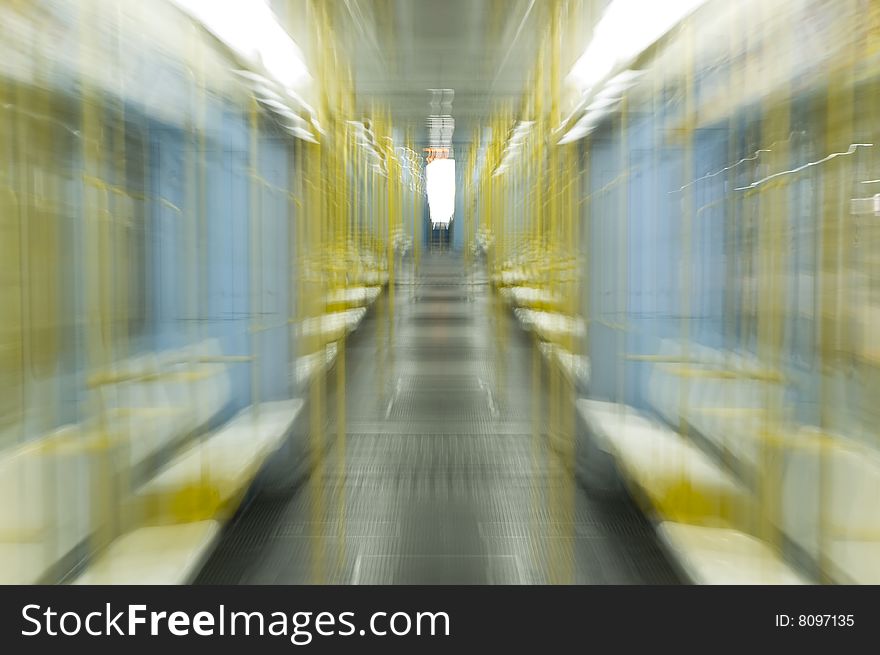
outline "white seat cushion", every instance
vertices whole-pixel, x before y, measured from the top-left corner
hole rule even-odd
[[[876,585],[880,584],[880,535],[875,535],[872,540],[835,540],[831,542],[829,556],[832,578],[836,581],[843,584],[857,584]]]
[[[139,490],[139,494],[151,496],[168,496],[191,487],[207,484],[221,492],[219,501],[224,502],[244,488],[253,478],[266,456],[276,448],[287,434],[304,403],[300,398],[282,401],[269,402],[246,408],[228,423],[207,438],[199,441],[186,450]]]
[[[735,585],[786,585],[809,584],[807,580],[789,567],[767,544],[743,532],[726,528],[704,527],[663,521],[658,528],[658,533],[671,553],[676,557],[693,582],[700,584]]]
[[[880,513],[876,507],[880,498],[880,459],[867,448],[838,435],[821,437],[815,429],[804,428],[793,442],[792,447],[786,454],[782,483],[782,529],[794,542],[815,559],[826,561],[830,569],[827,573],[837,582],[852,584],[880,584]],[[823,523],[821,513],[824,504],[827,517]],[[822,457],[826,468],[822,475]],[[827,484],[823,487],[820,482],[823,478]],[[827,552],[820,552],[823,544]]]
[[[338,348],[335,342],[330,342],[323,350],[298,357],[293,367],[291,374],[291,381],[295,388],[301,388],[310,381],[313,375],[321,368],[328,369],[331,367],[337,355]]]
[[[377,286],[369,286],[367,287],[349,287],[334,290],[327,295],[326,303],[331,305],[336,304],[359,305],[370,305],[378,296],[381,292],[381,287]]]
[[[32,576],[38,576],[87,538],[91,528],[90,521],[92,485],[92,472],[88,456],[89,450],[81,447],[83,436],[76,425],[59,429],[36,441],[4,453],[0,457],[0,550],[8,558],[0,563],[2,579],[28,579]]]
[[[39,582],[41,577],[48,571],[54,560],[50,553],[48,544],[40,542],[0,542],[0,585],[30,585]]]
[[[576,404],[577,408],[597,439],[598,445],[607,452],[612,452],[612,433],[621,431],[631,424],[648,424],[647,418],[637,410],[628,405],[618,403],[588,399],[579,399]]]
[[[661,518],[680,520],[684,518],[725,523],[739,516],[750,504],[749,492],[734,478],[698,448],[667,427],[650,420],[633,408],[616,404],[581,400],[578,407],[599,440],[600,447],[613,455],[628,478],[645,492]]]
[[[194,578],[214,543],[219,532],[220,524],[212,520],[198,522],[140,528],[119,537],[73,583],[80,585],[142,585],[187,584]]]

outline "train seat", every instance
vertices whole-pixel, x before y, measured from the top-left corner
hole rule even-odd
[[[685,365],[670,363],[657,363],[652,366],[648,381],[647,400],[656,413],[672,426],[678,426],[680,422],[681,410],[691,404],[690,397],[695,391],[695,385],[684,375]],[[687,370],[696,371],[700,366],[693,364],[687,364]]]
[[[299,338],[318,338],[322,343],[326,343],[338,340],[356,329],[366,314],[366,308],[360,307],[304,319],[299,326],[298,334]]]
[[[47,552],[48,546],[43,540],[29,541],[6,541],[6,535],[0,543],[0,585],[25,585],[38,584],[52,565],[52,559]]]
[[[645,494],[659,518],[701,524],[726,524],[742,515],[751,502],[750,494],[739,482],[701,450],[667,427],[652,420],[631,407],[600,401],[578,400],[578,409],[598,441],[601,448],[612,454],[627,478]]]
[[[698,584],[739,585],[786,585],[809,584],[808,580],[789,567],[774,549],[764,542],[746,533],[730,528],[701,526],[669,521],[663,521],[658,527],[658,534],[668,550],[675,555],[681,567],[692,582]]]
[[[754,471],[759,466],[762,453],[763,435],[768,430],[769,414],[766,405],[767,394],[771,391],[764,382],[736,377],[709,377],[699,380],[692,391],[690,399],[692,404],[683,407],[684,420],[710,442],[741,464]]]
[[[375,270],[368,270],[363,272],[360,277],[360,281],[366,286],[377,286],[382,287],[388,282],[389,278],[388,272],[380,269]]]
[[[590,363],[588,357],[575,354],[560,346],[546,342],[540,344],[541,353],[549,363],[558,367],[577,389],[584,390],[588,387],[590,376]]]
[[[510,301],[514,306],[542,310],[552,311],[558,309],[563,303],[561,296],[547,290],[536,287],[526,286],[515,286],[504,289],[502,295]]]
[[[160,357],[161,373],[160,381],[171,398],[184,399],[192,415],[191,424],[193,428],[203,428],[209,426],[212,421],[226,406],[231,398],[232,388],[229,372],[219,340],[215,338],[210,338],[177,350],[164,352]]]
[[[236,501],[254,478],[267,457],[281,445],[303,405],[302,399],[265,402],[247,407],[218,428],[210,429],[188,446],[134,492],[141,519],[136,527],[120,535],[92,561],[75,582],[93,584],[185,583],[194,574],[213,543],[224,515],[222,511]],[[139,402],[132,402],[133,394],[124,395],[124,405],[134,405],[146,414],[166,408],[171,397],[188,410],[186,429],[208,426],[231,399],[230,359],[224,356],[217,339],[209,339],[182,349],[162,353],[156,366],[150,359],[146,374],[126,372],[121,378],[135,379],[146,387],[137,390]],[[151,423],[145,422],[129,436],[133,442]],[[143,449],[160,445],[149,443]]]
[[[586,326],[582,318],[559,313],[534,310],[522,308],[517,308],[514,313],[524,329],[536,332],[541,339],[559,344],[581,341],[586,336]]]
[[[336,359],[338,348],[336,342],[329,343],[321,350],[298,357],[291,371],[291,378],[294,388],[299,389],[304,389],[311,379],[322,367],[326,370],[330,368]]]
[[[702,435],[717,446],[733,460],[746,470],[756,471],[760,468],[765,440],[763,436],[768,428],[767,412],[762,408],[710,406],[694,408],[689,415],[688,422]]]
[[[826,564],[830,576],[835,582],[847,584],[880,584],[880,512],[876,509],[880,496],[880,457],[869,448],[839,435],[823,435],[813,427],[803,427],[785,454],[781,494],[781,528],[789,538],[816,561]]]
[[[81,574],[72,583],[79,585],[137,585],[186,584],[192,581],[209,553],[220,531],[220,522],[212,520],[205,520],[196,522],[138,528],[119,537]]]
[[[127,532],[111,543],[76,580],[76,584],[181,584],[191,581],[213,544],[226,508],[230,509],[254,478],[265,460],[278,448],[287,436],[304,403],[301,399],[263,402],[246,408],[225,424],[189,446],[135,493],[148,523]]]
[[[685,364],[657,363],[652,366],[647,393],[649,404],[672,426],[686,425],[695,430],[709,442],[748,469],[754,470],[759,466],[763,451],[764,435],[769,430],[769,415],[766,400],[782,390],[778,383],[754,378],[755,364],[738,355],[708,350],[702,346],[700,360]]]
[[[190,429],[192,420],[191,412],[187,403],[181,400],[173,400],[161,379],[158,361],[155,356],[149,354],[133,357],[119,362],[107,369],[98,383],[102,415],[93,419],[96,426],[107,431],[127,446],[129,455],[129,466],[134,467],[182,432]]]
[[[199,428],[207,427],[228,403],[231,396],[231,384],[218,339],[208,339],[191,346],[157,355],[151,353],[139,355],[117,363],[99,376],[98,385],[100,392],[103,415],[95,420],[96,424],[127,445],[129,453],[129,466],[133,468],[166,446]]]
[[[30,584],[40,581],[53,566],[87,539],[89,534],[92,490],[89,454],[93,451],[76,425],[67,425],[38,440],[4,452],[0,459],[0,533],[0,584]]]
[[[188,520],[194,518],[214,518],[216,513],[238,497],[252,481],[264,462],[281,444],[303,406],[302,399],[264,402],[245,408],[217,431],[197,441],[185,450],[136,492],[144,504],[147,515],[161,519]]]
[[[326,307],[339,307],[343,309],[351,308],[366,307],[372,304],[377,298],[381,292],[381,286],[357,286],[337,289],[327,294],[325,301]]]
[[[507,268],[497,275],[493,277],[493,281],[499,286],[503,287],[516,286],[520,286],[525,284],[529,281],[529,276],[525,269],[520,266]]]

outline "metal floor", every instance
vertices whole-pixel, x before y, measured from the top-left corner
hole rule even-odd
[[[227,528],[218,547],[196,582],[203,584],[673,584],[679,581],[656,543],[652,527],[630,503],[593,501],[577,484],[544,435],[546,400],[532,394],[532,346],[505,311],[497,325],[488,286],[464,275],[462,261],[449,253],[425,256],[418,279],[397,285],[393,321],[389,323],[386,305],[377,306],[347,346],[346,441],[331,444],[320,462],[297,488],[282,494],[259,493]],[[326,436],[337,434],[333,418]],[[325,406],[337,407],[331,393]]]

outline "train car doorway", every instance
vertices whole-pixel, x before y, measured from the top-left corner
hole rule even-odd
[[[451,224],[447,224],[433,223],[430,235],[429,249],[433,252],[441,252],[451,250],[452,236]]]

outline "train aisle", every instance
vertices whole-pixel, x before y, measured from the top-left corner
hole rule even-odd
[[[678,581],[655,541],[652,528],[631,504],[598,502],[587,497],[541,433],[547,425],[545,404],[532,397],[533,347],[506,312],[495,312],[487,283],[466,275],[461,258],[449,253],[426,254],[415,283],[399,282],[390,321],[387,303],[381,300],[347,347],[346,426],[345,442],[335,441],[300,486],[285,495],[260,493],[228,528],[197,582],[204,584],[465,584],[674,583]],[[332,393],[324,405],[332,411],[325,438],[337,434]]]

